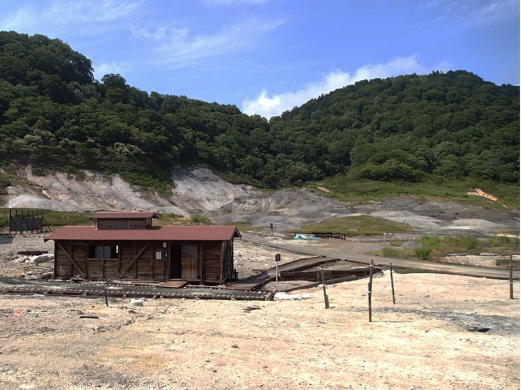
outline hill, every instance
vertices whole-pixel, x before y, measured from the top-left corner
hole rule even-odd
[[[231,182],[244,183],[266,188],[297,186],[334,177],[342,182],[365,181],[410,183],[440,183],[473,179],[476,183],[519,184],[519,87],[508,85],[497,86],[465,71],[437,72],[424,76],[413,75],[359,82],[318,98],[268,121],[258,115],[246,116],[235,106],[204,102],[186,97],[145,92],[128,85],[122,75],[106,74],[99,83],[93,78],[91,61],[61,41],[40,35],[30,36],[13,32],[0,32],[0,159],[4,173],[0,177],[0,188],[9,184],[9,162],[32,163],[35,174],[56,170],[83,177],[82,169],[119,175],[128,182],[154,189],[165,196],[171,193],[171,170],[176,165],[198,164],[209,167]]]

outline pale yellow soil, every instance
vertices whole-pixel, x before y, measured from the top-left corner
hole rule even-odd
[[[148,299],[142,307],[133,307],[128,299],[110,300],[108,308],[100,298],[93,299],[0,295],[0,389],[347,389],[519,389],[519,284],[515,286],[516,300],[509,300],[508,284],[503,281],[456,276],[428,274],[394,275],[398,304],[392,304],[389,272],[374,279],[373,322],[368,322],[367,280],[338,284],[327,289],[332,308],[325,310],[321,287],[294,293],[314,293],[315,299],[261,302]],[[486,333],[468,331],[490,327]],[[79,318],[92,315],[99,318]]]

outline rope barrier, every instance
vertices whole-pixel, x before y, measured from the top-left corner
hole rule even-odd
[[[428,298],[405,298],[397,297],[396,300],[397,303],[420,302],[426,302],[432,304],[461,304],[481,306],[495,306],[518,305],[519,303],[515,301],[505,302],[498,301],[488,302],[479,302],[472,300],[459,300],[461,301],[453,300],[436,300]],[[387,298],[392,299],[391,295],[376,294],[372,293],[373,297],[383,297]]]
[[[505,281],[501,282],[494,282],[472,283],[458,283],[440,282],[436,282],[422,283],[422,285],[443,285],[466,286],[473,286],[496,285],[510,285],[510,281]],[[367,282],[350,282],[348,285],[350,286],[355,285],[367,285]],[[390,282],[384,282],[380,281],[376,282],[373,279],[373,285],[388,285]],[[412,284],[418,284],[418,281],[406,281],[400,280],[398,284],[403,284],[407,283]],[[513,281],[513,284],[519,284],[521,281]]]
[[[510,280],[494,281],[487,280],[481,281],[459,283],[457,280],[453,281],[437,281],[427,280],[416,274],[415,281],[399,280],[399,284],[413,284],[418,287],[441,286],[446,286],[446,290],[450,292],[451,286],[462,288],[462,287],[485,286],[510,286],[510,300],[505,302],[500,300],[478,301],[471,299],[464,299],[458,300],[450,299],[431,299],[430,295],[416,296],[410,294],[405,298],[402,293],[398,298],[395,292],[392,268],[392,264],[390,264],[389,280],[385,277],[387,273],[382,273],[378,275],[378,282],[373,283],[373,260],[371,260],[370,271],[370,280],[366,294],[369,302],[369,322],[372,322],[372,298],[376,299],[380,303],[384,303],[384,299],[394,302],[390,309],[394,307],[396,303],[404,305],[441,305],[462,306],[466,307],[473,306],[501,306],[518,305],[519,303],[513,300],[514,284],[519,284],[519,281],[514,281],[512,277],[512,269],[510,269]],[[374,293],[374,287],[386,286],[390,285],[392,291],[384,293]],[[366,281],[348,283],[349,286],[364,286]],[[443,287],[441,293],[443,296]],[[381,288],[385,291],[385,287]]]

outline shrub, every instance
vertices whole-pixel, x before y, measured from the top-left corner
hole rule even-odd
[[[450,246],[457,247],[467,250],[476,249],[480,247],[480,241],[476,238],[472,236],[468,235],[457,235],[459,236],[446,237],[444,241]]]
[[[7,195],[8,193],[6,187],[10,186],[11,185],[11,181],[9,177],[0,173],[0,195]]]
[[[78,174],[80,172],[78,168],[71,166],[67,166],[65,170],[67,172],[65,173],[72,174]]]
[[[417,248],[415,251],[416,256],[420,259],[423,260],[427,260],[431,258],[431,249],[427,248]]]
[[[420,244],[425,248],[432,250],[432,249],[441,250],[443,245],[442,246],[442,242],[439,237],[435,236],[423,235],[419,238],[418,243]]]
[[[394,248],[386,247],[382,247],[381,250],[384,257],[393,257],[395,258],[400,257],[399,254],[400,251]]]
[[[196,214],[192,215],[191,214],[190,220],[191,222],[198,223],[211,224],[211,222],[209,218]]]
[[[504,259],[497,259],[496,261],[496,265],[498,266],[509,267],[510,263],[510,259],[508,258]],[[520,268],[520,260],[513,260],[512,263],[512,268],[516,270],[519,270]]]
[[[399,258],[404,259],[410,256],[412,252],[397,249],[389,247],[383,247],[385,248],[381,248],[382,254],[384,257]]]
[[[478,248],[480,245],[479,240],[475,237],[468,235],[463,235],[465,236],[460,236],[461,238],[461,243],[464,248],[468,250]]]
[[[497,236],[495,237],[490,237],[489,240],[491,246],[496,247],[505,246],[514,243],[519,243],[519,238],[513,238],[506,236]]]
[[[252,225],[252,223],[251,222],[243,221],[233,221],[223,224],[226,226],[234,226],[246,228],[247,227],[251,227]]]

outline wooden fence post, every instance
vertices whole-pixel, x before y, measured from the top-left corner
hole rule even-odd
[[[513,292],[514,292],[513,279],[513,257],[511,253],[510,258],[510,299],[514,299]]]
[[[276,266],[276,283],[278,283],[279,276],[278,267],[279,262],[281,258],[281,255],[280,254],[276,254],[275,256]]]
[[[321,269],[322,281],[324,297],[325,308],[328,309],[329,307],[329,302],[326,290],[325,280],[324,275],[323,265],[322,264]]]
[[[395,292],[394,287],[393,274],[392,263],[390,263],[390,274],[391,282],[392,292],[393,304],[397,303],[396,302],[395,299]]]
[[[370,280],[368,284],[368,299],[369,317],[369,322],[372,322],[372,284],[373,274],[374,260],[371,260],[370,267]]]

